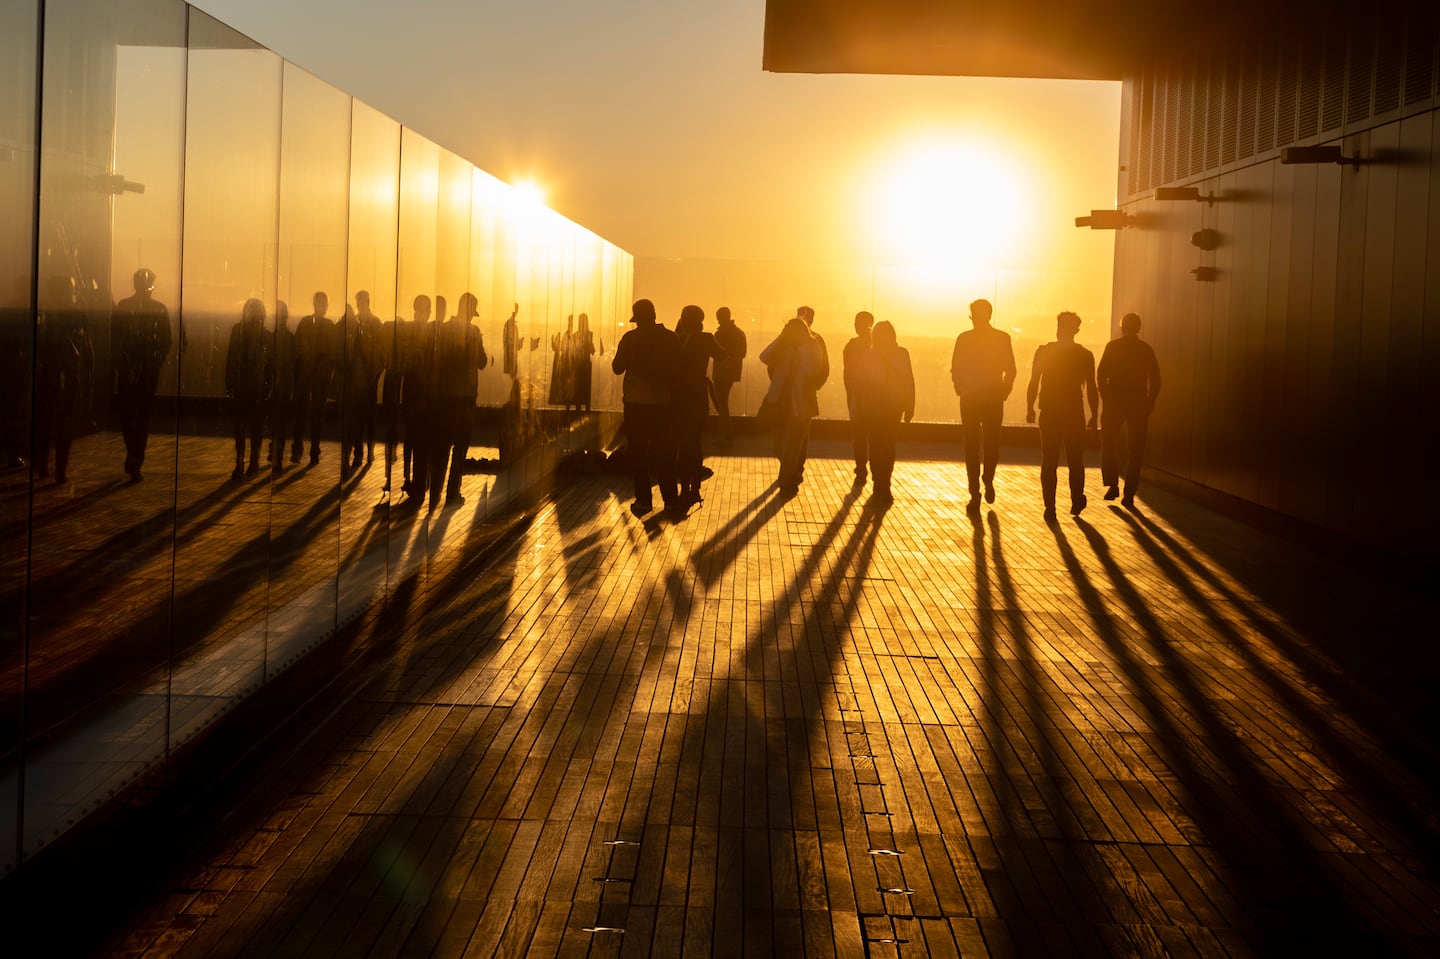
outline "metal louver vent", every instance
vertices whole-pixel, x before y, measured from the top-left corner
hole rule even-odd
[[[1405,40],[1402,25],[1396,20],[1382,26],[1377,41],[1374,87],[1374,115],[1382,114],[1399,108],[1402,81]]]
[[[1428,9],[1421,11],[1413,11],[1408,25],[1405,64],[1404,91],[1404,104],[1410,105],[1424,102],[1434,96],[1435,64],[1437,41],[1437,24],[1435,11]]]

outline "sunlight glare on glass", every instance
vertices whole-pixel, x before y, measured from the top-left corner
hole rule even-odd
[[[539,184],[528,180],[521,180],[511,184],[511,206],[517,225],[527,232],[535,232],[547,222],[549,211],[545,203],[545,191]]]
[[[884,167],[876,193],[877,251],[883,259],[904,264],[965,267],[1002,265],[1000,259],[1012,252],[1027,212],[1016,175],[1000,155],[970,143],[926,142],[907,147]]]

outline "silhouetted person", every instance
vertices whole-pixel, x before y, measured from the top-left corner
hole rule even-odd
[[[476,404],[478,388],[478,372],[488,365],[481,332],[473,323],[478,307],[477,297],[467,292],[458,299],[457,314],[436,329],[435,442],[432,453],[429,486],[429,504],[431,509],[436,508],[442,487],[446,490],[445,507],[459,506],[464,503],[461,486]],[[446,475],[447,461],[449,470],[448,481]]]
[[[700,488],[704,475],[703,433],[709,412],[710,386],[706,373],[712,360],[722,358],[723,354],[714,337],[703,330],[704,312],[698,305],[688,305],[683,308],[675,330],[679,343],[679,355],[675,374],[674,401],[678,480],[680,484],[680,502],[684,507],[701,501]]]
[[[572,314],[567,319],[567,327],[564,333],[558,332],[552,335],[551,340],[553,356],[548,392],[548,403],[553,406],[563,406],[567,408],[572,404],[573,388],[574,352],[573,346],[574,330],[574,318]]]
[[[870,348],[857,361],[856,389],[859,394],[857,408],[864,432],[869,438],[868,453],[874,479],[873,488],[876,496],[885,501],[892,499],[891,484],[900,422],[910,422],[914,414],[915,386],[912,364],[908,351],[898,345],[894,328],[890,323],[883,321],[874,325]]]
[[[818,390],[829,377],[828,354],[822,339],[812,331],[813,309],[803,305],[777,337],[758,356],[766,366],[771,380],[766,399],[779,405],[780,419],[775,438],[775,452],[779,461],[778,485],[783,495],[795,495],[801,483],[808,451],[809,422],[818,412]]]
[[[134,482],[141,480],[148,440],[150,419],[161,370],[172,344],[172,334],[167,307],[153,298],[156,277],[152,269],[140,268],[133,275],[134,294],[121,300],[116,306],[112,319],[112,348],[117,376],[117,405],[126,451],[124,469]]]
[[[1057,315],[1057,341],[1039,347],[1035,354],[1027,390],[1027,423],[1036,423],[1036,401],[1038,393],[1040,411],[1039,422],[1042,445],[1041,484],[1047,522],[1054,519],[1058,466],[1062,451],[1067,459],[1072,515],[1081,512],[1087,503],[1084,487],[1084,444],[1086,424],[1082,392],[1088,395],[1091,414],[1088,425],[1093,428],[1098,420],[1099,402],[1093,353],[1073,341],[1081,326],[1080,316],[1067,310]]]
[[[670,414],[679,344],[676,334],[657,323],[653,303],[646,298],[634,302],[631,321],[636,326],[621,337],[612,360],[613,373],[624,376],[622,387],[625,429],[627,434],[634,487],[634,500],[629,508],[636,517],[643,517],[653,510],[652,477],[658,483],[665,508],[672,511],[681,509],[675,478],[675,451]]]
[[[571,370],[571,388],[570,403],[578,410],[588,411],[591,407],[591,398],[593,378],[592,359],[596,351],[594,336],[590,328],[587,314],[581,313],[578,318],[578,324],[571,342],[572,353]]]
[[[847,342],[842,352],[842,375],[851,426],[855,481],[857,485],[863,485],[867,477],[867,468],[870,458],[866,421],[861,415],[860,403],[862,396],[859,380],[868,362],[872,341],[873,315],[866,310],[856,313],[854,322],[855,336]]]
[[[730,309],[722,306],[716,312],[718,327],[714,337],[723,354],[714,361],[712,369],[714,401],[718,417],[722,441],[729,442],[733,436],[729,404],[732,390],[742,377],[743,362],[747,355],[747,336],[733,320]]]
[[[226,395],[230,399],[234,421],[235,465],[231,475],[233,481],[258,473],[265,418],[269,397],[271,363],[269,338],[265,330],[265,311],[263,302],[251,297],[243,304],[241,320],[232,328],[227,351],[225,379]],[[247,439],[249,444],[247,465]]]
[[[1126,313],[1121,320],[1121,336],[1110,341],[1105,348],[1097,369],[1097,381],[1103,404],[1101,421],[1102,479],[1106,487],[1105,500],[1114,500],[1119,494],[1118,486],[1122,475],[1125,483],[1122,504],[1132,508],[1139,485],[1148,431],[1148,421],[1161,388],[1160,372],[1153,348],[1139,338],[1141,319],[1136,313]]]
[[[284,472],[286,442],[293,442],[298,450],[300,443],[295,405],[295,390],[297,359],[294,333],[288,328],[288,307],[285,301],[277,301],[274,327],[271,337],[271,360],[272,374],[269,405],[270,425],[269,458],[273,472]]]
[[[313,297],[313,312],[300,320],[295,330],[296,365],[295,404],[297,424],[291,462],[299,463],[304,438],[310,437],[309,464],[318,464],[325,411],[335,367],[336,349],[334,323],[326,315],[329,297],[323,292],[316,292]]]
[[[392,488],[393,466],[401,436],[401,424],[400,407],[402,392],[401,345],[405,329],[405,322],[398,317],[383,323],[379,333],[380,341],[375,349],[382,372],[381,399],[381,416],[384,433],[385,474],[382,490],[388,493]]]
[[[359,407],[362,419],[363,438],[366,464],[372,462],[378,423],[378,393],[381,377],[385,369],[384,322],[372,311],[369,291],[356,292],[356,318],[360,326],[361,345],[364,355],[365,378],[363,397]]]
[[[967,510],[978,510],[982,478],[986,502],[994,503],[994,476],[998,463],[1004,404],[1013,387],[1016,371],[1010,334],[991,326],[992,306],[988,300],[978,299],[970,303],[970,317],[973,328],[958,335],[952,355],[951,371],[954,388],[959,399],[969,495]]]
[[[435,356],[435,326],[432,322],[432,305],[430,297],[422,294],[415,297],[412,306],[413,320],[406,324],[401,334],[401,407],[405,433],[404,450],[404,491],[412,504],[417,505],[424,500],[428,492],[431,454],[435,431],[432,419],[432,404],[434,396]]]
[[[94,369],[93,347],[85,314],[77,306],[74,281],[68,276],[55,276],[48,283],[46,301],[40,314],[36,350],[35,474],[42,479],[48,475],[49,448],[54,445],[55,479],[57,485],[65,483],[76,418],[91,383]]]
[[[516,303],[511,314],[504,324],[502,331],[502,341],[503,359],[502,372],[506,375],[513,377],[518,376],[518,354],[521,340],[518,328],[518,303]]]
[[[367,396],[371,383],[364,330],[355,311],[347,304],[340,320],[335,326],[336,352],[336,385],[338,390],[341,422],[341,471],[345,475],[361,466],[365,451],[364,443],[367,408]]]

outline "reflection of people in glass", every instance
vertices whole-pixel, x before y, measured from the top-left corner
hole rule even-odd
[[[30,442],[28,431],[32,422],[31,399],[32,345],[33,317],[29,310],[31,287],[29,276],[21,275],[15,279],[13,296],[7,305],[0,308],[0,457],[7,468],[19,468],[26,465]]]
[[[846,395],[848,413],[851,424],[855,482],[861,485],[865,482],[870,455],[867,431],[868,419],[862,416],[860,404],[864,396],[859,381],[863,371],[869,367],[872,339],[873,315],[866,310],[856,313],[854,322],[855,336],[847,342],[842,352],[842,377]]]
[[[1054,521],[1058,466],[1062,451],[1067,459],[1072,514],[1079,514],[1087,504],[1084,488],[1084,438],[1086,426],[1082,392],[1088,394],[1091,414],[1088,426],[1094,428],[1098,417],[1099,402],[1093,353],[1074,342],[1082,324],[1079,315],[1067,311],[1057,315],[1057,341],[1039,346],[1035,354],[1027,390],[1027,422],[1034,423],[1037,394],[1040,408],[1039,426],[1042,444],[1041,482],[1046,521]]]
[[[65,483],[76,417],[90,387],[94,366],[93,348],[85,315],[77,306],[73,279],[67,276],[54,276],[47,285],[47,300],[40,314],[36,357],[35,473],[40,478],[46,477],[50,445],[54,447],[56,485]]]
[[[400,367],[401,361],[401,339],[406,324],[397,317],[393,320],[384,322],[380,330],[380,342],[375,352],[382,372],[381,401],[384,430],[385,475],[382,490],[388,493],[392,487],[393,462],[400,439],[400,408],[402,375]]]
[[[112,348],[116,371],[117,405],[126,451],[124,469],[134,482],[141,480],[148,438],[150,417],[161,368],[171,347],[172,333],[167,308],[153,297],[156,277],[152,269],[142,268],[135,272],[133,279],[134,295],[122,299],[115,308],[112,319]]]
[[[910,422],[915,404],[915,387],[912,364],[908,351],[898,345],[893,326],[884,320],[874,325],[870,347],[860,359],[862,365],[856,384],[859,394],[857,408],[868,443],[868,453],[874,480],[874,493],[879,499],[888,501],[891,497],[891,479],[896,456],[896,446],[900,422]]]
[[[1107,343],[1097,369],[1097,380],[1103,404],[1102,427],[1102,477],[1106,487],[1105,500],[1114,500],[1119,494],[1118,486],[1123,473],[1124,484],[1123,506],[1132,507],[1139,484],[1148,431],[1148,418],[1154,408],[1161,386],[1160,372],[1153,348],[1140,339],[1141,320],[1137,313],[1126,313],[1120,322],[1121,336]]]
[[[680,509],[675,476],[676,457],[670,412],[673,393],[673,378],[679,347],[677,335],[656,322],[655,308],[649,299],[639,299],[633,306],[631,322],[637,325],[621,337],[612,360],[612,372],[623,377],[624,428],[627,435],[635,498],[629,509],[639,518],[653,510],[652,479],[658,484],[667,510]]]
[[[987,299],[977,299],[970,304],[970,319],[974,329],[958,334],[952,353],[951,373],[953,386],[959,400],[969,493],[968,510],[979,511],[982,478],[986,502],[994,503],[994,476],[998,461],[1004,403],[1013,387],[1016,371],[1010,335],[991,326],[993,307]]]
[[[720,307],[716,312],[718,327],[714,337],[724,356],[715,360],[712,369],[714,402],[718,416],[722,442],[729,442],[732,436],[729,408],[730,395],[734,385],[741,380],[743,361],[747,354],[746,335],[733,320],[729,307]]]
[[[701,501],[700,490],[704,467],[702,435],[709,412],[709,384],[706,373],[712,359],[720,359],[722,354],[713,336],[703,330],[704,312],[698,305],[688,305],[683,308],[676,326],[679,350],[675,371],[673,401],[678,478],[680,483],[680,502],[684,507]]]
[[[231,402],[234,420],[235,464],[230,479],[237,480],[258,473],[263,429],[268,402],[271,373],[270,338],[265,334],[265,307],[259,299],[249,298],[243,306],[241,320],[232,328],[227,354],[225,379],[226,393]],[[248,467],[246,457],[247,438],[249,442]]]
[[[384,358],[385,354],[383,341],[384,323],[372,311],[369,291],[356,292],[356,309],[364,355],[365,373],[364,393],[360,407],[362,422],[366,464],[372,462],[378,419],[377,393],[381,376],[385,368]]]
[[[415,297],[412,306],[413,320],[406,324],[401,334],[401,395],[402,417],[405,435],[403,459],[404,484],[402,488],[410,502],[417,504],[424,499],[427,491],[433,429],[430,406],[433,396],[434,356],[434,326],[431,322],[432,303],[430,297],[422,294]]]
[[[570,403],[575,409],[589,411],[591,404],[592,380],[592,359],[596,351],[594,338],[590,328],[587,314],[581,313],[578,320],[578,326],[571,341],[572,369]]]
[[[367,389],[370,384],[364,331],[355,312],[347,305],[335,329],[337,352],[336,362],[341,418],[341,470],[345,474],[360,467],[364,453],[364,435],[366,423]]]
[[[463,505],[461,483],[471,432],[478,389],[478,374],[488,363],[480,330],[473,324],[478,304],[476,296],[467,292],[459,298],[457,315],[444,323],[436,332],[436,442],[431,460],[429,503],[431,510],[436,507],[442,487],[446,490],[445,507]],[[447,460],[449,468],[448,482],[446,475]]]
[[[270,393],[270,412],[271,430],[269,460],[275,473],[283,472],[286,442],[294,441],[298,460],[299,438],[294,399],[297,360],[294,334],[288,327],[288,306],[283,300],[276,303],[275,326],[271,340],[272,374]]]
[[[553,355],[551,373],[548,390],[548,403],[553,406],[570,406],[573,398],[574,338],[574,318],[572,314],[567,319],[567,328],[563,333],[559,332],[552,335],[551,342]]]
[[[502,373],[513,377],[518,375],[518,355],[520,340],[517,318],[518,314],[518,303],[516,303],[511,314],[504,324],[502,334],[503,360]]]
[[[324,415],[335,364],[334,323],[326,316],[328,297],[322,290],[313,295],[313,312],[300,320],[295,331],[296,368],[295,391],[296,434],[291,456],[291,463],[299,463],[303,443],[306,436],[310,438],[309,463],[313,466],[319,462]]]

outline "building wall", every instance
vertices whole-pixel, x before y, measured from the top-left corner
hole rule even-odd
[[[178,0],[6,0],[0,12],[0,413],[0,876],[168,762],[241,701],[255,696],[302,656],[343,656],[327,642],[340,626],[426,569],[433,557],[551,473],[567,442],[614,427],[619,385],[597,354],[587,412],[557,410],[549,389],[557,353],[580,313],[611,344],[629,316],[634,261],[628,253],[547,210],[528,205],[502,182]],[[260,469],[236,478],[235,434],[241,408],[229,370],[234,331],[247,303],[263,312],[264,341],[273,346],[281,316],[292,333],[323,293],[332,321],[358,308],[364,292],[381,326],[370,342],[393,353],[419,296],[449,303],[437,321],[456,314],[463,293],[474,293],[490,365],[481,373],[471,456],[490,465],[464,479],[465,523],[399,512],[404,461],[386,467],[387,411],[378,413],[371,461],[347,465],[339,441],[383,393],[383,382],[350,375],[359,352],[335,336],[336,376],[324,392],[319,463],[309,464],[309,435],[300,461],[272,471],[268,445],[295,405],[272,371],[256,409],[263,431]],[[167,346],[157,372],[143,465],[132,470],[122,428],[130,402],[122,307],[141,268],[153,272]]]
[[[1403,14],[1356,13],[1351,22],[1300,24],[1284,39],[1251,38],[1212,58],[1163,63],[1126,79],[1122,122],[1120,207],[1133,218],[1117,236],[1114,311],[1140,313],[1161,361],[1166,387],[1153,419],[1151,465],[1366,543],[1417,554],[1438,523],[1426,473],[1425,428],[1438,410],[1428,387],[1440,373],[1440,124],[1436,121],[1437,18],[1424,6]],[[1282,147],[1337,144],[1360,164],[1283,164]],[[1195,186],[1204,200],[1156,200],[1153,191],[1162,186]],[[1200,230],[1213,230],[1218,245],[1207,252],[1192,241]]]

